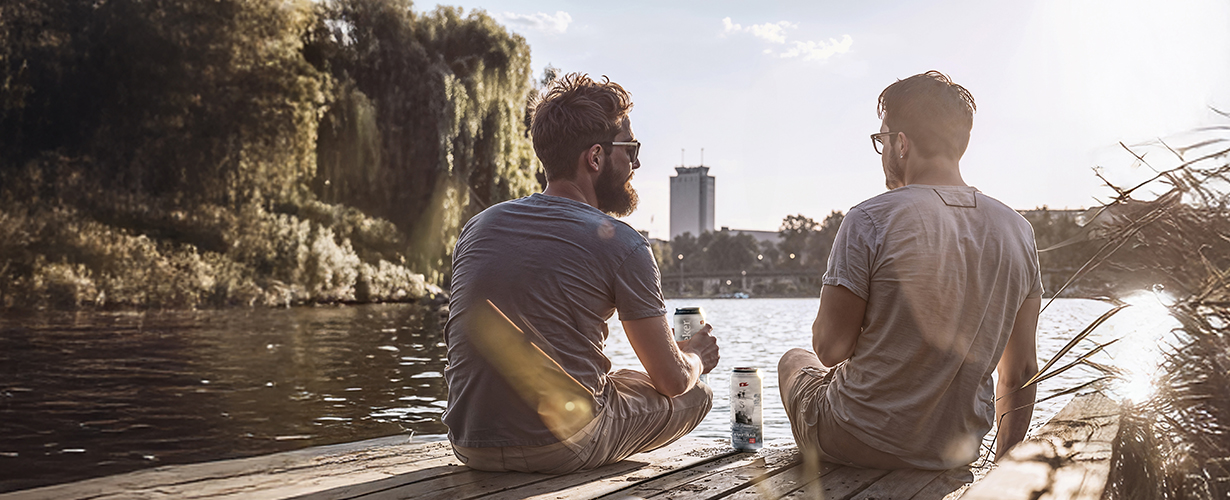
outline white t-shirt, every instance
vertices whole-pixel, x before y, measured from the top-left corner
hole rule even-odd
[[[838,367],[826,396],[839,425],[865,443],[920,468],[940,469],[969,464],[978,457],[980,441],[991,428],[995,415],[992,376],[1006,345],[1017,313],[1024,300],[1043,294],[1033,229],[1019,213],[971,187],[908,185],[867,200],[849,211],[838,231],[823,284],[843,286],[868,302],[862,330],[850,359]]]

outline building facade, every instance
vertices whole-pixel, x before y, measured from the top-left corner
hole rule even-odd
[[[709,167],[698,166],[696,167],[676,167],[677,175],[670,178],[670,238],[672,239],[686,232],[698,237],[702,232],[714,230],[714,208],[715,178],[708,174]]]

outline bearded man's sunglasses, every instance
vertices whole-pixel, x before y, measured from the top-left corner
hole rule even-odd
[[[612,146],[626,146],[632,148],[631,153],[629,155],[629,160],[632,164],[636,162],[641,144],[639,141],[623,142],[601,142],[597,144],[604,144]]]

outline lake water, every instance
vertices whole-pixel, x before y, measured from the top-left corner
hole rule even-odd
[[[240,457],[396,434],[414,434],[418,440],[440,440],[447,429],[438,420],[446,404],[447,390],[442,377],[446,352],[440,331],[443,320],[434,306],[408,304],[158,313],[35,313],[0,317],[0,492],[163,465]],[[765,439],[791,438],[776,386],[776,361],[791,347],[807,347],[818,299],[670,300],[667,307],[702,306],[717,330],[723,360],[709,378],[715,389],[714,409],[693,435],[728,438],[729,409],[727,399],[730,370],[736,366],[760,366],[764,377]],[[1044,360],[1110,306],[1096,301],[1063,299],[1044,312],[1039,325],[1039,356]],[[641,369],[617,321],[612,319],[607,351],[617,368]],[[1124,313],[1100,329],[1094,340],[1104,341],[1128,330],[1164,321],[1155,312],[1133,317]],[[1136,358],[1157,342],[1145,339],[1118,353],[1099,354],[1099,362],[1138,365],[1150,363]],[[1088,369],[1077,369],[1043,383],[1040,395],[1078,385],[1094,376]],[[1067,401],[1062,398],[1038,405],[1034,421],[1044,422]],[[1094,345],[1086,342],[1076,352],[1085,352]]]

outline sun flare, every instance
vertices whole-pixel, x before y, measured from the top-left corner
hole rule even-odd
[[[1113,359],[1113,363],[1121,372],[1111,387],[1112,394],[1126,402],[1142,402],[1152,397],[1156,389],[1155,383],[1163,358],[1163,349],[1174,343],[1173,331],[1181,325],[1170,313],[1168,305],[1173,304],[1173,298],[1159,287],[1151,291],[1138,291],[1123,297],[1123,301],[1130,305],[1105,325],[1104,339],[1121,339],[1108,349],[1108,355]]]

